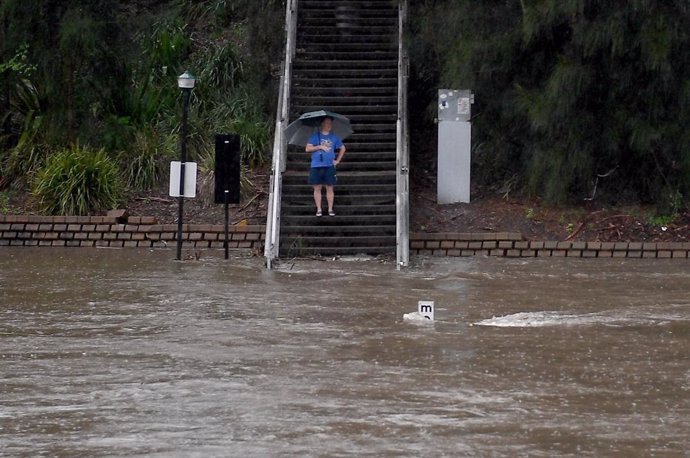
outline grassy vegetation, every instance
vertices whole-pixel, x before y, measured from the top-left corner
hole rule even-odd
[[[188,69],[198,78],[190,103],[188,138],[188,155],[212,180],[215,133],[235,133],[241,135],[243,170],[264,165],[270,152],[277,84],[273,85],[283,37],[274,31],[282,29],[283,3],[275,0],[232,0],[129,2],[72,0],[68,2],[29,0],[5,0],[0,7],[0,191],[33,192],[45,213],[81,214],[108,208],[128,193],[166,186],[170,161],[179,157],[182,99],[175,78]],[[245,188],[251,183],[242,177]]]
[[[123,187],[118,168],[115,162],[109,158],[104,150],[94,151],[76,146],[77,147],[62,150],[51,156],[43,167],[39,170],[33,183],[33,192],[37,199],[42,210],[48,214],[73,215],[86,215],[115,208],[120,204],[123,196]]]

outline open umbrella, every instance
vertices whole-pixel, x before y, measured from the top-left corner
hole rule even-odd
[[[317,111],[307,112],[303,114],[296,120],[287,126],[285,133],[288,143],[293,145],[306,146],[309,139],[319,126],[322,120],[326,117],[331,117],[333,121],[332,133],[343,139],[353,133],[350,121],[347,117],[337,113],[325,110],[319,110]]]

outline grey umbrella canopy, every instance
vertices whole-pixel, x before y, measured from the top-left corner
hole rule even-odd
[[[333,120],[333,126],[331,132],[342,139],[344,139],[354,132],[349,119],[341,114],[325,110],[319,110],[317,111],[307,112],[303,114],[296,120],[288,125],[285,131],[287,142],[294,145],[305,146],[311,136],[318,128],[322,120],[326,117],[331,117]]]

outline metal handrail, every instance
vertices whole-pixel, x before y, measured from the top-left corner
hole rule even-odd
[[[286,34],[285,59],[282,65],[282,73],[280,83],[278,105],[277,109],[273,149],[273,159],[269,193],[264,254],[268,268],[270,269],[274,260],[278,258],[279,254],[280,222],[282,185],[282,175],[286,168],[287,150],[287,144],[284,132],[289,116],[291,75],[292,71],[292,61],[295,55],[298,0],[287,0],[286,5],[286,18],[285,22]]]
[[[404,44],[404,29],[407,18],[408,0],[400,0],[399,5],[398,56],[398,109],[396,125],[396,236],[396,264],[398,269],[409,265],[409,137],[407,107],[407,88],[409,72],[409,61],[406,48]]]

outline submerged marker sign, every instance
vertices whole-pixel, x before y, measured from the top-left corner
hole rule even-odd
[[[418,301],[418,313],[429,320],[434,321],[434,301]]]

